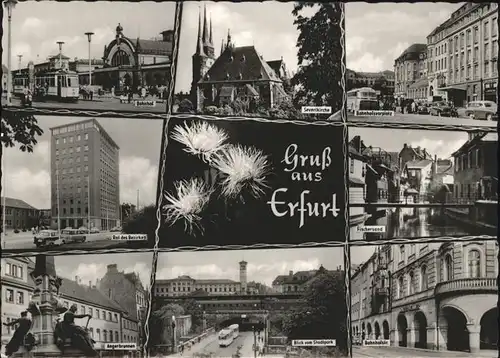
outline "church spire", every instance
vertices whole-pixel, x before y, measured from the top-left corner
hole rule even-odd
[[[204,12],[203,31],[203,44],[208,44],[209,42],[209,33],[207,20],[207,16],[206,5],[204,7]]]
[[[201,12],[201,8],[199,11],[199,18],[198,35],[197,40],[196,53],[197,55],[201,55],[204,54],[203,47],[201,28],[202,28]]]
[[[211,13],[210,15],[210,25],[209,38],[209,42],[213,47],[213,33],[212,24]]]
[[[231,37],[230,30],[228,27],[227,41],[226,46],[227,48],[231,48],[233,46],[231,42]]]
[[[220,55],[222,55],[224,51],[224,38],[223,40],[222,38],[221,43]]]

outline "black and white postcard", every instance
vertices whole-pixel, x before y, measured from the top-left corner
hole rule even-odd
[[[345,292],[344,247],[330,248],[279,249],[267,250],[159,253],[156,277],[152,292],[153,302],[149,325],[151,334],[148,346],[150,354],[195,357],[201,356],[224,357],[282,356],[289,353],[298,356],[347,357],[347,304]]]
[[[163,139],[166,148],[160,185],[161,193],[162,226],[159,235],[159,248],[172,248],[193,246],[202,247],[213,245],[228,248],[232,245],[294,245],[309,242],[322,243],[332,241],[345,242],[344,133],[341,127],[316,125],[299,125],[290,122],[278,123],[272,121],[242,120],[203,120],[196,117],[185,119],[174,117],[168,121],[168,137]]]
[[[485,235],[496,237],[498,225],[498,157],[498,133],[470,132],[389,129],[385,128],[349,128],[349,209],[351,241],[388,239],[458,237]]]
[[[54,256],[41,255],[30,257],[22,256],[2,259],[2,356],[21,356],[58,357],[79,356],[92,357],[116,355],[140,357],[147,338],[145,329],[150,299],[150,288],[152,253],[127,253],[121,254]]]
[[[321,3],[307,2],[299,3],[271,1],[261,2],[202,2],[185,2],[181,27],[179,54],[177,66],[174,112],[222,116],[233,116],[312,120],[342,120],[343,92],[342,83],[344,54],[343,41],[343,3]]]
[[[177,5],[173,2],[84,2],[80,1],[62,2],[51,1],[35,2],[22,2],[6,1],[3,23],[4,35],[2,39],[5,84],[2,95],[2,105],[23,108],[34,113],[102,112],[120,114],[132,112],[157,115],[165,114],[169,85],[172,79],[175,11]]]
[[[415,126],[469,128],[482,127],[496,130],[498,117],[497,111],[498,95],[497,91],[498,77],[498,5],[494,3],[398,3],[360,3],[346,4],[346,81],[348,120],[354,124],[362,122],[376,125],[382,122],[400,126],[408,125]]]
[[[79,118],[21,115],[11,114],[2,115],[3,146],[2,165],[3,178],[1,203],[2,214],[2,254],[28,252],[108,249],[113,248],[152,248],[156,226],[155,211],[162,122],[142,119],[90,118]]]
[[[351,324],[353,357],[449,357],[453,356],[496,357],[498,353],[498,283],[498,245],[496,241],[473,240],[466,242],[436,242],[350,247],[351,267]]]

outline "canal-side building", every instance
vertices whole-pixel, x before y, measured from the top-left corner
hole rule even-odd
[[[364,145],[361,140],[360,136],[356,136],[349,143],[349,203],[363,204],[366,203],[366,181],[367,159],[360,153],[363,149]],[[364,223],[370,216],[366,212],[365,207],[349,207],[349,215],[350,237],[353,238],[359,235],[356,231],[358,226]]]
[[[468,351],[475,355],[481,350],[498,350],[498,310],[497,306],[498,246],[497,241],[471,241],[473,242],[422,243],[395,245],[386,245],[376,248],[373,255],[359,267],[351,277],[352,303],[352,332],[355,339],[389,339],[392,346],[420,348],[444,351]]]
[[[473,201],[479,199],[494,199],[498,200],[498,158],[497,154],[498,146],[498,133],[492,133],[470,132],[468,140],[456,151],[451,155],[454,159],[454,198],[464,201]]]

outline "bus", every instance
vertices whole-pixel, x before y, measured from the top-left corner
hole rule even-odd
[[[44,99],[53,99],[63,101],[78,101],[79,95],[79,80],[76,72],[65,70],[56,70],[54,71],[38,72],[32,78],[27,72],[23,72],[15,74],[13,80],[13,92],[15,96],[23,97],[25,89],[30,89],[33,93],[33,98]]]
[[[233,333],[233,340],[237,338],[239,335],[239,326],[238,324],[235,324],[231,325],[227,328],[230,329]]]
[[[220,331],[218,335],[218,342],[220,347],[226,347],[230,345],[233,341],[234,339],[234,335],[233,331],[228,328],[225,328]]]
[[[347,107],[348,113],[354,113],[360,110],[379,110],[379,103],[377,99],[377,92],[371,88],[367,87],[362,87],[364,88],[353,89],[347,92]]]

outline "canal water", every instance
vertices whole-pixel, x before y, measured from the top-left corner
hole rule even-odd
[[[363,233],[358,231],[356,227],[352,227],[350,231],[350,241],[361,240],[374,240],[400,238],[431,238],[447,236],[457,236],[480,235],[480,232],[472,232],[469,227],[462,227],[459,222],[451,219],[447,216],[442,208],[378,208],[361,226],[383,226],[386,228],[385,233]]]

